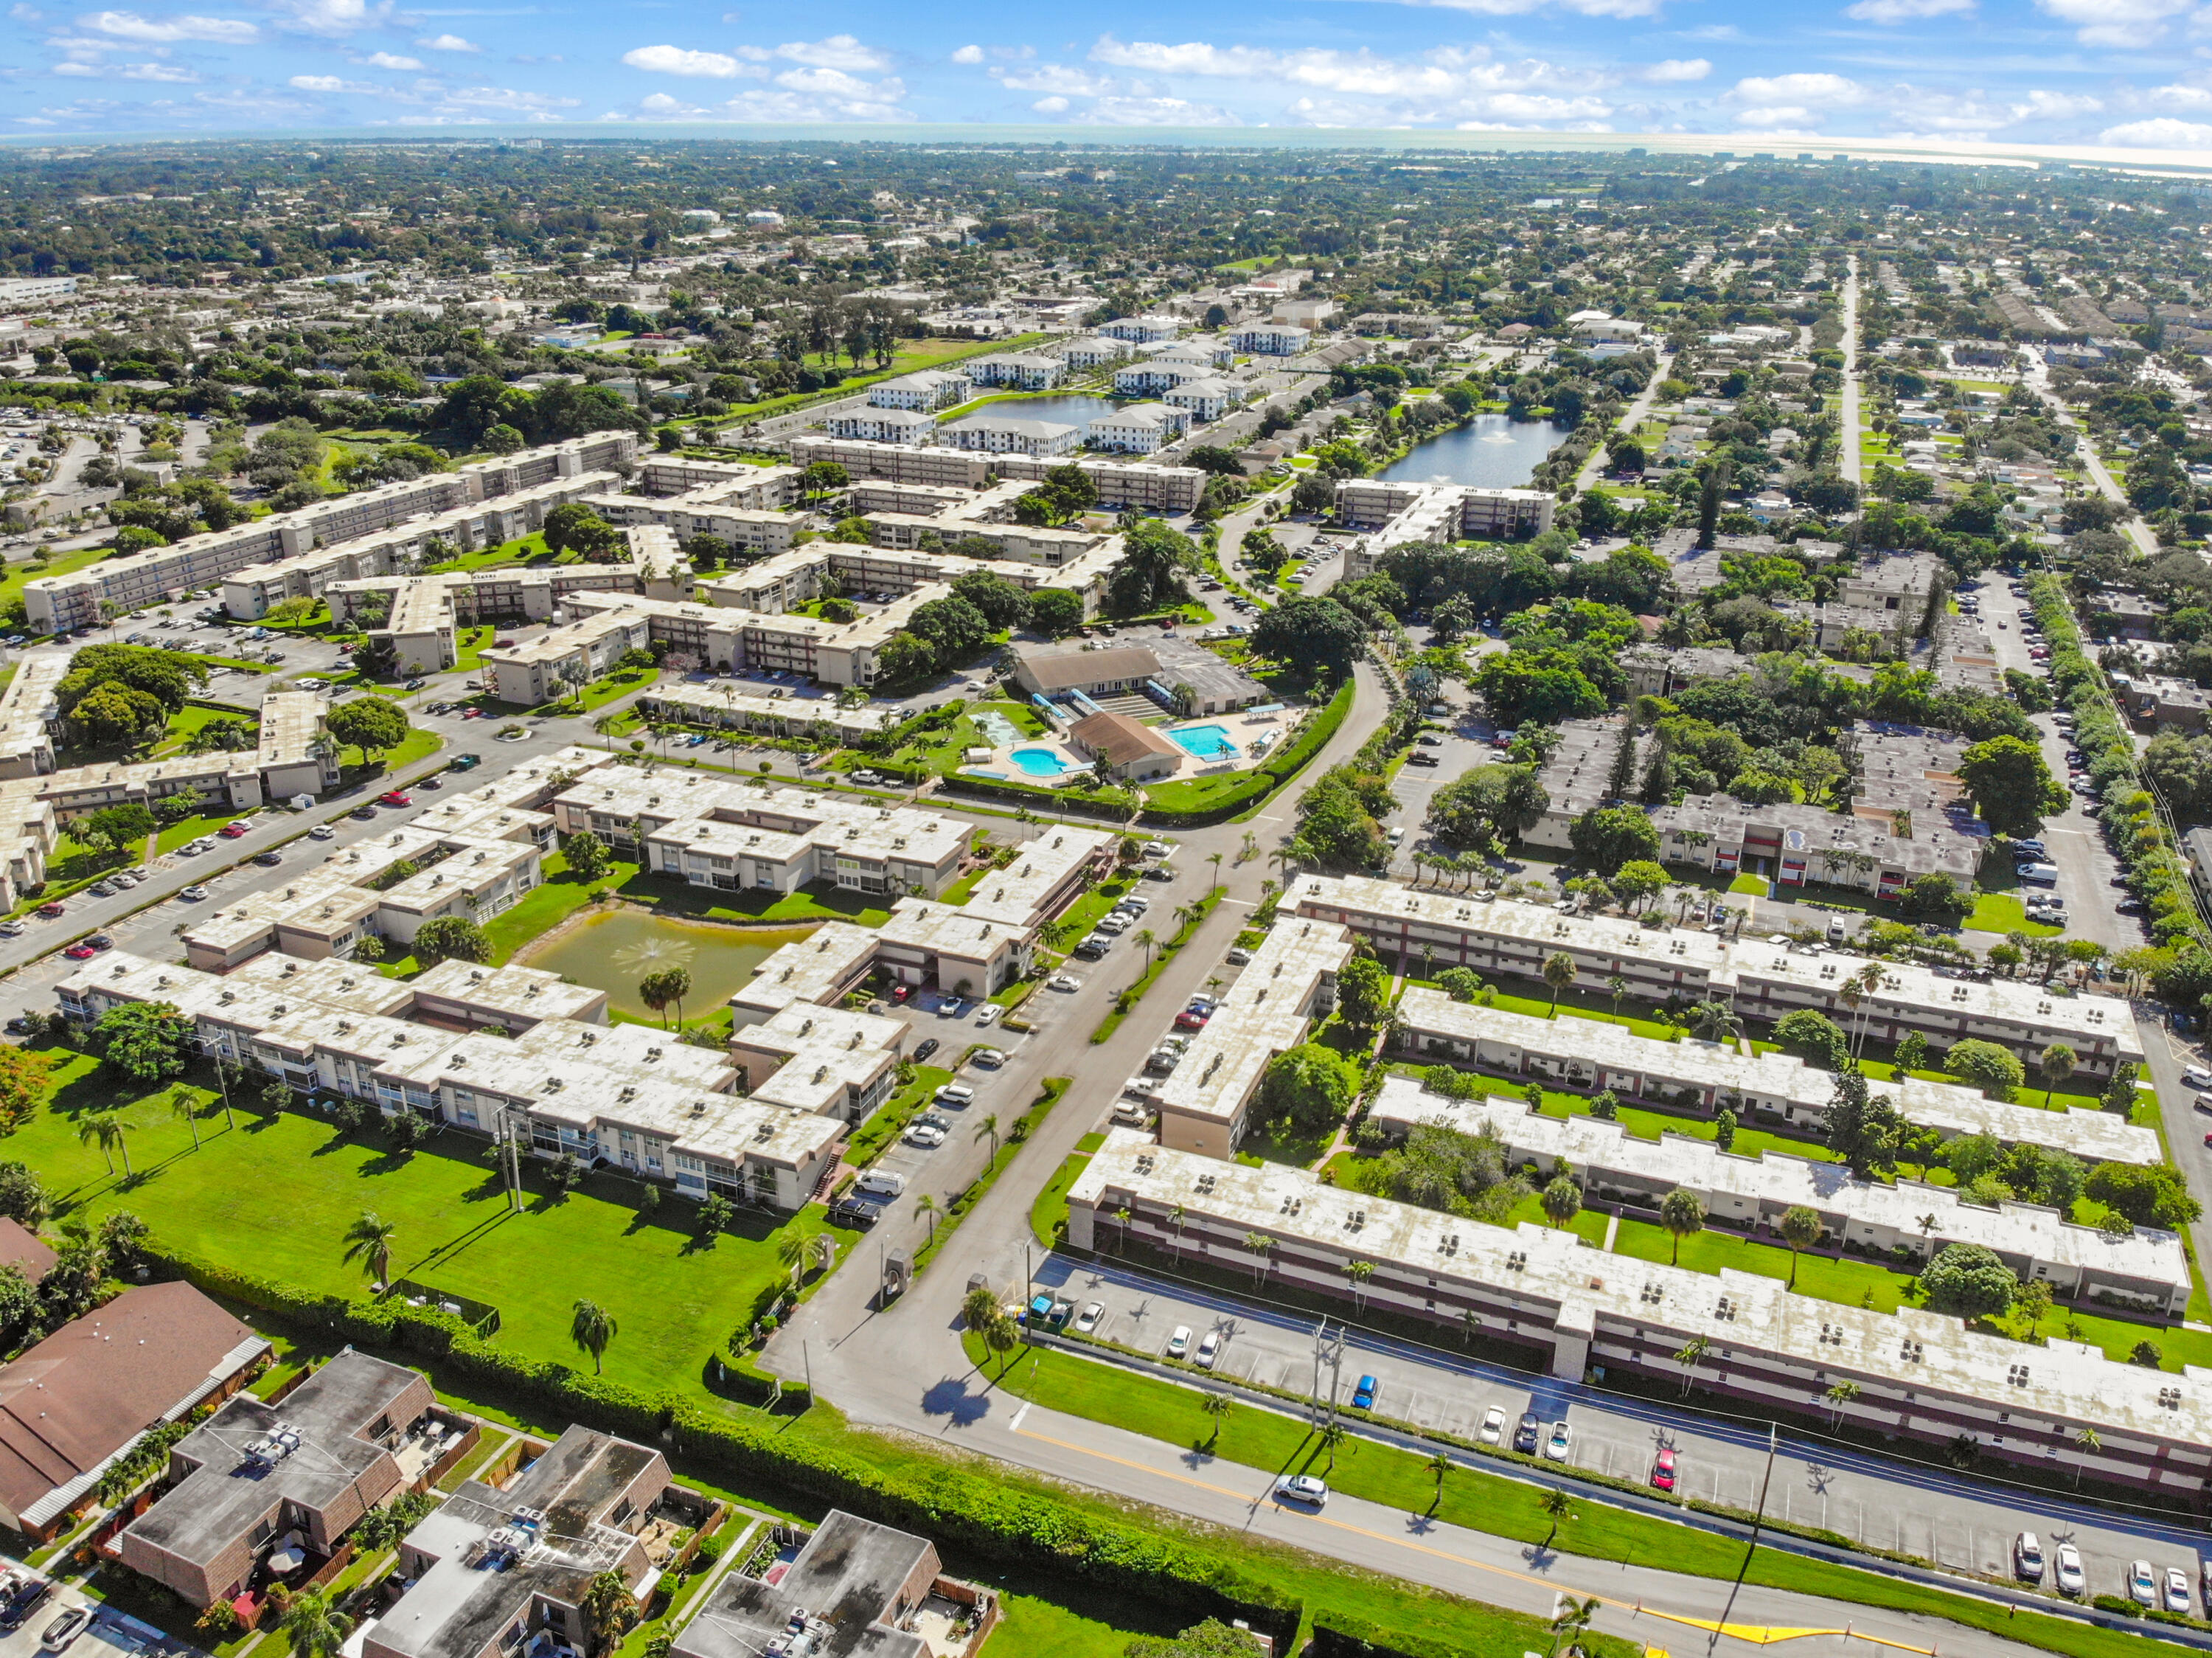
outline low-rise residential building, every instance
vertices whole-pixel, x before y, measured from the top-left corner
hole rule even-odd
[[[1243,391],[1237,384],[1223,379],[1210,377],[1187,381],[1164,392],[1162,400],[1169,405],[1186,411],[1194,423],[1203,424],[1218,420],[1243,400]]]
[[[1962,834],[1942,817],[1909,819],[1909,833],[1900,836],[1895,811],[1869,803],[1848,816],[1796,802],[1753,805],[1724,794],[1686,796],[1680,802],[1650,808],[1648,815],[1661,832],[1662,860],[1730,875],[1741,872],[1766,875],[1784,887],[1818,882],[1893,899],[1921,875],[1939,873],[1963,892],[1971,892],[1986,838]]]
[[[1207,476],[1201,469],[1084,457],[1069,463],[1010,454],[1001,459],[996,466],[1000,477],[1011,480],[1037,482],[1057,465],[1073,464],[1097,489],[1100,508],[1109,510],[1134,509],[1170,515],[1186,514],[1195,509],[1202,498]]]
[[[434,1391],[421,1374],[346,1348],[274,1403],[245,1393],[228,1399],[210,1419],[170,1448],[167,1487],[150,1508],[121,1532],[115,1546],[124,1564],[201,1609],[266,1584],[266,1557],[276,1551],[295,1548],[309,1560],[329,1560],[362,1515],[418,1483],[447,1442],[467,1432],[460,1421],[436,1413]]]
[[[807,1658],[931,1658],[940,1650],[917,1628],[917,1615],[934,1598],[949,1618],[970,1617],[981,1626],[965,1649],[971,1652],[995,1621],[995,1604],[988,1593],[945,1577],[935,1546],[927,1539],[833,1509],[792,1559],[763,1577],[732,1570],[714,1586],[702,1612],[676,1638],[671,1658],[758,1658],[764,1653]]]
[[[1083,439],[1082,429],[1066,424],[996,413],[985,410],[945,425],[940,434],[944,442],[957,448],[994,454],[1017,454],[1033,456],[1057,456],[1073,453]]]
[[[1857,1025],[1872,1039],[1892,1044],[1915,1030],[1939,1048],[1970,1037],[1996,1043],[2030,1064],[2053,1041],[2074,1048],[2082,1076],[2105,1076],[2120,1060],[2141,1064],[2143,1055],[2130,1006],[2112,996],[2060,994],[2025,980],[1945,978],[1929,967],[1743,939],[1729,942],[1702,930],[1667,927],[1662,917],[1564,916],[1547,907],[1453,893],[1420,892],[1383,879],[1307,875],[1291,883],[1285,902],[1297,913],[1342,924],[1368,940],[1385,961],[1428,962],[1431,971],[1456,966],[1540,982],[1544,960],[1561,954],[1576,967],[1576,983],[1598,991],[1620,977],[1639,1000],[1725,1000],[1748,1022],[1770,1023],[1803,1008]],[[1880,975],[1855,1014],[1843,1003],[1843,984],[1873,966]]]
[[[1418,1125],[1436,1124],[1464,1133],[1496,1132],[1515,1165],[1533,1164],[1541,1179],[1565,1167],[1594,1198],[1650,1216],[1674,1190],[1687,1189],[1699,1198],[1707,1222],[1774,1238],[1784,1212],[1801,1206],[1818,1214],[1831,1246],[1905,1267],[1917,1267],[1953,1243],[1991,1249],[2021,1281],[2045,1280],[2063,1301],[2163,1318],[2180,1317],[2191,1287],[2188,1259],[2176,1234],[2147,1227],[2121,1237],[2066,1219],[2057,1209],[2008,1200],[1990,1207],[1963,1201],[1957,1189],[1903,1178],[1894,1183],[1855,1179],[1844,1164],[1771,1150],[1752,1156],[1722,1150],[1710,1140],[1666,1131],[1656,1141],[1633,1136],[1620,1122],[1547,1115],[1521,1101],[1494,1097],[1457,1101],[1428,1092],[1418,1079],[1394,1077],[1386,1082],[1370,1117],[1400,1138]]]
[[[1346,555],[1346,580],[1372,574],[1389,549],[1412,542],[1464,539],[1518,540],[1547,533],[1553,526],[1557,501],[1548,491],[1365,479],[1344,479],[1337,485],[1337,515],[1352,527],[1370,530]]]
[[[1169,314],[1143,314],[1114,319],[1101,326],[1097,331],[1100,336],[1129,345],[1133,345],[1174,339],[1182,332],[1185,326],[1182,319]]]
[[[1114,781],[1125,783],[1155,780],[1175,774],[1188,755],[1172,741],[1127,715],[1103,710],[1076,721],[1065,734],[1067,742],[1079,755],[1095,764],[1103,761]]]
[[[1152,454],[1180,439],[1190,427],[1189,411],[1163,403],[1133,403],[1091,421],[1088,430],[1088,442],[1096,448],[1135,454]]]
[[[1254,324],[1233,331],[1228,337],[1230,344],[1238,351],[1258,356],[1295,357],[1305,351],[1313,338],[1310,328],[1280,323]]]
[[[2203,1490],[2212,1471],[2212,1410],[2186,1376],[2113,1361],[2087,1344],[2053,1337],[2035,1347],[1976,1331],[1959,1319],[1907,1307],[1889,1314],[1794,1292],[1774,1277],[1726,1269],[1717,1274],[1597,1252],[1574,1234],[1537,1225],[1498,1226],[1325,1184],[1311,1171],[1277,1164],[1246,1165],[1184,1150],[1116,1128],[1069,1187],[1068,1242],[1079,1250],[1145,1245],[1176,1259],[1204,1261],[1308,1294],[1358,1299],[1365,1309],[1430,1322],[1454,1337],[1470,1332],[1534,1356],[1554,1376],[1579,1382],[1592,1365],[1675,1389],[1686,1387],[1942,1448],[1967,1437],[1980,1454],[2038,1472],[2075,1471],[2179,1497]]]
[[[981,454],[937,445],[920,445],[805,434],[793,438],[789,450],[793,465],[802,467],[822,460],[844,466],[851,477],[931,486],[949,486],[971,490],[986,487],[994,465]]]
[[[930,412],[952,407],[966,400],[972,393],[972,384],[967,374],[957,370],[923,369],[878,382],[868,390],[867,403],[874,408]]]
[[[654,1569],[640,1535],[672,1483],[667,1464],[658,1450],[573,1425],[502,1488],[470,1478],[402,1539],[396,1576],[407,1586],[387,1612],[363,1626],[362,1658],[580,1658],[599,1644],[583,1612],[586,1593],[601,1574],[616,1572],[633,1594],[641,1594]]]
[[[1139,362],[1116,369],[1112,381],[1115,395],[1125,397],[1157,396],[1187,383],[1213,380],[1216,372],[1211,363],[1149,356]]]
[[[961,366],[973,385],[1030,391],[1048,390],[1057,385],[1070,365],[1063,358],[1042,354],[1008,353],[971,358]]]
[[[67,1529],[73,1518],[94,1502],[100,1477],[155,1427],[183,1419],[204,1404],[228,1397],[271,1351],[270,1343],[186,1282],[132,1286],[96,1309],[64,1325],[0,1368],[0,1521],[27,1538],[44,1541]]]
[[[838,411],[830,415],[824,422],[825,430],[834,439],[892,444],[921,445],[932,442],[938,429],[934,415],[915,408],[869,405]]]
[[[2192,681],[2160,675],[2114,673],[2109,676],[2115,696],[2131,719],[2154,724],[2162,730],[2197,731],[2207,727],[2209,710],[2212,710],[2212,693]]]

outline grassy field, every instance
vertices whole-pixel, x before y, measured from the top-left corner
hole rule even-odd
[[[43,564],[35,564],[27,559],[7,562],[0,576],[0,608],[21,600],[27,581],[46,576],[70,574],[109,557],[109,550],[104,546],[52,554]]]
[[[2018,931],[2036,938],[2057,936],[2065,930],[2028,919],[2022,900],[2008,893],[1978,892],[1973,911],[1963,925],[1967,929],[2000,935]]]
[[[501,1344],[541,1358],[583,1362],[568,1336],[574,1299],[587,1294],[613,1313],[621,1329],[605,1356],[607,1375],[639,1387],[703,1389],[702,1373],[764,1292],[789,1276],[775,1253],[784,1234],[824,1230],[819,1209],[780,1222],[755,1210],[740,1211],[739,1231],[702,1250],[692,1235],[693,1204],[671,1197],[649,1215],[639,1210],[641,1185],[613,1174],[595,1174],[564,1199],[532,1182],[523,1213],[512,1213],[479,1139],[443,1128],[410,1156],[393,1156],[379,1132],[349,1137],[307,1112],[238,1113],[234,1129],[203,1088],[197,1150],[191,1125],[172,1116],[165,1094],[119,1096],[91,1060],[57,1051],[64,1064],[53,1103],[9,1140],[9,1155],[28,1164],[57,1195],[59,1216],[95,1219],[125,1208],[142,1216],[160,1242],[204,1260],[324,1293],[357,1296],[370,1288],[360,1267],[343,1261],[344,1230],[368,1210],[398,1225],[393,1273],[499,1307]],[[82,1112],[120,1103],[132,1175],[109,1174],[100,1151],[77,1143],[74,1124]]]
[[[1555,1522],[1540,1507],[1544,1488],[1475,1468],[1455,1467],[1440,1482],[1416,1454],[1349,1438],[1332,1454],[1305,1423],[1238,1403],[1218,1423],[1200,1408],[1205,1393],[1061,1351],[1018,1349],[1001,1362],[968,1336],[969,1356],[986,1376],[1011,1377],[1012,1393],[1073,1415],[1139,1431],[1188,1450],[1189,1464],[1213,1484],[1257,1484],[1257,1475],[1290,1472],[1321,1473],[1335,1490],[1445,1523],[1552,1546],[1568,1555],[1652,1566],[1698,1576],[1741,1581],[1926,1616],[1934,1616],[2081,1658],[2124,1658],[2142,1637],[2034,1614],[2008,1618],[2006,1607],[1779,1551],[1617,1509],[1592,1496],[1577,1496],[1568,1514]]]

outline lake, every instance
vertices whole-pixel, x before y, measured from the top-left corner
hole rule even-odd
[[[1423,442],[1377,475],[1384,480],[1453,484],[1497,488],[1519,487],[1528,483],[1536,467],[1570,435],[1570,430],[1552,421],[1517,422],[1501,413],[1480,414],[1468,425]]]
[[[814,928],[747,929],[664,918],[639,910],[617,909],[584,919],[542,948],[516,959],[526,966],[557,973],[580,984],[608,991],[611,1009],[643,1021],[659,1017],[637,997],[638,982],[653,973],[679,966],[691,973],[692,988],[684,1003],[687,1019],[713,1011],[751,979],[758,965],[777,948],[810,936]]]
[[[1070,393],[1006,399],[990,403],[969,413],[1016,418],[1039,420],[1072,425],[1086,433],[1090,422],[1113,412],[1116,405],[1109,399],[1092,395]]]

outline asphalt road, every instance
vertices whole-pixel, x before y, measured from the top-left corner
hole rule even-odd
[[[1856,254],[1847,259],[1847,273],[1842,293],[1842,350],[1844,359],[1844,379],[1841,394],[1838,460],[1841,476],[1855,484],[1863,481],[1859,436],[1861,430],[1861,388],[1858,369],[1860,348],[1858,332],[1859,264]]]

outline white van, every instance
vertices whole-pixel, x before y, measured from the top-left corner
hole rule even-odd
[[[855,1191],[870,1195],[896,1198],[902,1194],[906,1183],[905,1177],[898,1173],[883,1170],[871,1170],[860,1175],[855,1184]]]

